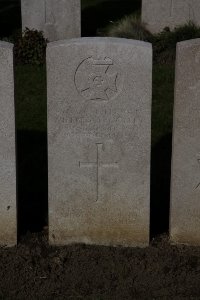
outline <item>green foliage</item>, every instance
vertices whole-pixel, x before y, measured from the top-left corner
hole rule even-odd
[[[190,22],[182,26],[177,27],[172,31],[169,30],[169,28],[165,28],[162,32],[156,35],[154,35],[151,41],[153,45],[154,51],[154,61],[161,64],[166,63],[170,63],[174,62],[175,58],[176,48],[176,44],[181,41],[193,39],[198,38],[200,37],[200,27],[196,26],[194,23]]]
[[[45,56],[47,41],[43,36],[43,35],[42,31],[32,30],[31,30],[27,28],[21,33],[23,34],[17,37],[16,40],[14,50],[15,58],[15,62],[18,64],[25,64],[40,65],[44,63],[45,63]]]
[[[151,34],[145,27],[141,22],[137,15],[131,15],[125,17],[119,21],[114,23],[106,28],[103,35],[107,36],[133,39],[146,41],[152,43],[154,52],[154,62],[161,64],[173,64],[175,60],[176,46],[177,42],[198,38],[200,38],[200,27],[196,26],[192,21],[184,25],[175,28],[174,30],[170,31],[170,29],[166,27],[163,31],[155,35]]]
[[[105,35],[107,36],[125,38],[148,41],[152,39],[152,34],[146,29],[144,25],[136,15],[128,15],[130,16],[126,16],[118,22],[114,22],[111,26],[108,27],[106,32]]]

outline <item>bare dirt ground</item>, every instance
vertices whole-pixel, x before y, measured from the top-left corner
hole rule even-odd
[[[65,247],[49,247],[46,233],[26,235],[15,248],[0,248],[0,299],[43,299],[92,299],[96,300],[123,299],[200,299],[200,247],[174,246],[170,245],[166,236],[164,236],[152,241],[150,246],[144,249],[134,248],[88,246],[84,245],[72,245]]]

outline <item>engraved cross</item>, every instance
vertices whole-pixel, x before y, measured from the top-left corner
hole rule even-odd
[[[96,161],[94,162],[79,162],[79,166],[80,168],[85,167],[95,167],[96,169],[96,183],[97,181],[96,188],[96,202],[100,200],[100,169],[103,168],[118,168],[119,166],[117,162],[111,163],[102,163],[101,158],[101,154],[103,146],[103,144],[101,143],[96,143],[97,152],[96,153]]]
[[[195,21],[195,16],[194,5],[193,0],[188,0],[188,4],[189,16],[189,22],[191,19],[194,23]]]
[[[200,182],[195,186],[195,190],[199,188],[200,184]],[[197,158],[197,161],[200,166],[200,158]]]
[[[55,24],[55,19],[53,14],[52,11],[47,3],[47,0],[44,0],[45,17],[45,24]]]
[[[47,5],[46,0],[44,0],[44,5],[45,19],[45,25],[47,22]]]

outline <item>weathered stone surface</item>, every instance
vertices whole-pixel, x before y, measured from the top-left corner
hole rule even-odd
[[[173,140],[172,178],[171,181],[171,203],[170,230],[171,240],[177,243],[200,244],[200,200],[199,202],[200,193],[200,107],[200,39],[196,39],[179,43],[177,45],[176,75],[175,92],[174,117]]]
[[[92,244],[136,246],[146,246],[149,240],[150,172],[151,93],[152,49],[150,44],[142,42],[111,38],[84,38],[48,44],[47,53],[48,105],[48,151],[49,173],[49,238],[51,244],[66,244],[76,242],[82,242]]]
[[[43,31],[45,36],[49,41],[53,41],[65,39],[70,38],[80,37],[81,33],[80,14],[80,0],[25,0],[21,0],[22,22],[22,27],[23,31],[27,26],[30,29],[35,29]]]
[[[192,21],[198,25],[200,25],[200,0],[142,0],[142,20],[146,25],[149,30],[153,33],[159,32],[168,26],[171,30],[177,26],[182,25],[190,21]]]
[[[14,87],[13,64],[13,45],[5,42],[0,42],[0,115],[0,124],[1,122],[0,130],[0,245],[4,245],[11,246],[16,244],[17,235],[16,218],[16,179],[15,146],[15,129],[14,106]]]

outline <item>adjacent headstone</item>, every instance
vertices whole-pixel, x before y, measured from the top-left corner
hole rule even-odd
[[[147,27],[152,33],[156,33],[162,31],[166,27],[173,29],[178,26],[186,23],[190,21],[194,22],[196,25],[200,25],[200,0],[142,0],[142,20],[146,25]]]
[[[194,244],[200,244],[200,157],[200,38],[195,40],[185,41],[177,44],[176,74],[175,91],[174,118],[173,141],[172,175],[171,184],[171,201],[170,230],[171,240],[176,243]]]
[[[44,36],[50,41],[54,41],[59,40],[70,38],[80,37],[81,33],[80,14],[81,16],[80,0],[21,0],[22,24],[23,31],[26,27],[30,29],[36,29],[44,32]]]
[[[11,246],[16,244],[17,235],[16,214],[16,175],[15,142],[15,128],[14,105],[14,87],[13,64],[13,45],[5,42],[0,42],[0,116],[0,190],[0,245],[4,245]]]
[[[152,47],[148,43],[123,39],[107,38],[84,38],[48,44],[47,53],[48,103],[48,152],[49,174],[49,239],[51,244],[87,243],[92,244],[134,246],[148,246],[149,238],[150,192],[150,145],[151,125]]]

